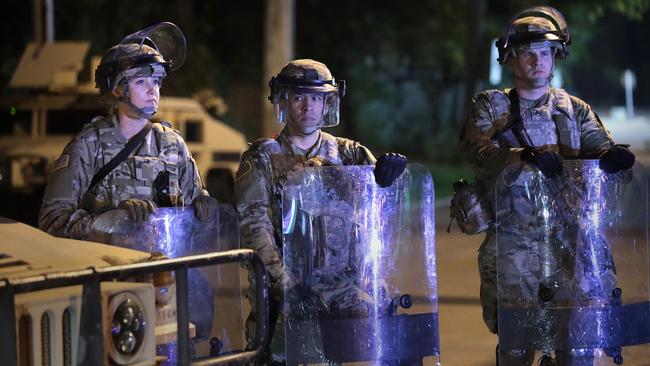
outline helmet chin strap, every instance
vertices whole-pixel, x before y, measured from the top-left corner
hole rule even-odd
[[[126,114],[129,118],[138,119],[150,119],[157,111],[157,107],[151,107],[151,106],[140,108],[133,104],[130,97],[129,88],[129,79],[140,76],[145,77],[157,77],[162,80],[167,76],[165,68],[159,64],[148,64],[131,68],[119,73],[115,80],[116,85],[124,84],[123,95],[117,98],[118,102],[125,104],[128,108]]]
[[[300,135],[305,136],[309,136],[318,131],[319,131],[321,127],[319,125],[318,127],[314,126],[315,127],[309,127],[297,128],[296,130]]]
[[[124,95],[117,98],[118,102],[125,104],[128,108],[126,112],[127,117],[134,119],[150,119],[157,111],[157,107],[148,107],[140,108],[133,104],[130,97],[128,82],[124,85]]]
[[[288,121],[288,125],[290,128],[292,132],[296,133],[301,136],[306,137],[318,132],[321,128],[321,126],[317,126],[303,127],[298,126],[294,123],[292,121]]]
[[[517,79],[521,81],[521,82],[534,88],[538,88],[550,85],[550,81],[552,78],[552,73],[549,77],[545,78],[534,78],[536,79],[523,78],[516,76],[514,77]]]
[[[547,80],[549,86],[554,76],[555,64],[555,62],[553,58],[551,69],[548,77]],[[554,54],[555,56],[555,53]]]

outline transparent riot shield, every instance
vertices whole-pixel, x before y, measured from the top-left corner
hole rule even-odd
[[[232,205],[220,204],[218,216],[209,221],[198,221],[192,207],[159,208],[143,224],[130,221],[125,210],[112,210],[100,215],[93,225],[93,231],[89,240],[101,242],[153,253],[159,253],[165,257],[172,258],[235,249],[239,249],[239,226],[237,213]],[[242,308],[242,296],[239,264],[228,264],[192,269],[188,271],[190,327],[194,357],[212,356],[241,350],[245,347]],[[159,273],[152,279],[156,288],[157,323],[156,327],[157,355],[166,357],[169,364],[176,364],[176,314],[175,281],[170,273]]]
[[[496,185],[496,240],[499,352],[500,365],[589,365],[644,365],[650,357],[650,327],[647,178],[643,168],[637,164],[633,169],[610,175],[599,169],[597,160],[564,160],[562,175],[550,180],[535,168],[525,164],[513,164],[503,172]]]
[[[371,166],[326,167],[308,168],[289,176],[283,194],[283,259],[286,276],[283,308],[286,360],[289,365],[312,363],[339,363],[404,365],[439,365],[439,357],[437,276],[436,269],[433,183],[428,171],[419,165],[408,165],[406,172],[389,188],[380,188],[375,182]]]

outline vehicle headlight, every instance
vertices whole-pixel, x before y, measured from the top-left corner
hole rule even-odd
[[[148,324],[145,307],[137,295],[129,291],[116,294],[111,300],[109,306],[109,311],[111,322],[110,326],[111,348],[111,357],[119,364],[128,364],[137,357],[143,348],[145,341],[146,333],[149,326],[155,327],[155,324]]]
[[[146,322],[144,319],[141,306],[132,298],[126,298],[118,307],[113,316],[112,323],[112,339],[116,349],[120,353],[128,355],[135,354],[141,346],[144,337]]]

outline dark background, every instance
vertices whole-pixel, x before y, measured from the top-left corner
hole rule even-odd
[[[430,167],[443,193],[449,191],[445,179],[468,173],[456,146],[456,137],[468,100],[483,88],[509,87],[510,79],[506,69],[500,85],[489,85],[490,46],[513,14],[538,2],[494,0],[353,0],[295,0],[295,58],[312,58],[325,62],[337,78],[347,80],[348,92],[343,101],[342,123],[330,132],[362,141],[375,152],[398,151],[408,156],[411,162],[421,162]],[[224,99],[227,110],[212,110],[219,118],[243,132],[250,141],[261,137],[261,100],[269,91],[263,88],[263,46],[265,1],[162,0],[137,2],[122,0],[55,0],[55,40],[91,40],[91,54],[100,55],[127,34],[161,21],[175,22],[184,32],[189,43],[186,64],[164,83],[163,95],[190,96],[201,90],[208,90]],[[650,37],[649,0],[566,0],[547,2],[564,13],[570,26],[572,41],[569,58],[556,64],[562,73],[563,87],[592,104],[597,111],[625,104],[620,78],[624,69],[631,69],[636,75],[635,103],[642,114],[650,97],[650,70],[647,41]],[[6,86],[26,44],[32,38],[32,1],[9,0],[3,3],[0,52],[0,98],[11,95]]]

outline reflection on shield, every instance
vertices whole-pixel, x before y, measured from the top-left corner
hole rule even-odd
[[[599,169],[597,160],[564,161],[563,175],[553,179],[546,178],[536,169],[524,164],[512,164],[500,176],[496,188],[497,227],[496,233],[499,357],[504,364],[530,365],[534,362],[555,362],[559,365],[603,365],[636,364],[650,357],[650,305],[647,230],[648,226],[647,177],[642,167],[637,166],[632,170],[609,175]]]
[[[437,286],[434,229],[433,182],[427,171],[419,165],[409,165],[407,171],[390,188],[380,188],[375,182],[371,166],[326,167],[307,168],[290,176],[283,191],[283,259],[285,269],[294,280],[285,285],[284,313],[287,363],[338,363],[439,364]]]
[[[172,208],[160,208],[144,223],[131,222],[123,210],[111,210],[100,216],[93,225],[93,232],[89,240],[97,241],[152,253],[159,253],[163,256],[171,258],[235,249],[239,249],[239,227],[237,213],[231,205],[221,204],[217,215],[212,221],[206,222],[200,221],[196,218],[192,207]],[[223,354],[244,349],[242,303],[239,265],[234,263],[222,265],[190,269],[188,273],[190,322],[194,357]],[[175,281],[171,273],[159,273],[152,279],[156,287],[157,311],[157,356],[166,356],[168,364],[175,364],[177,355],[176,342],[176,312]]]

